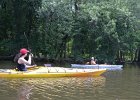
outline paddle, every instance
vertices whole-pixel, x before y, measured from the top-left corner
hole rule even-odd
[[[29,54],[33,55],[31,52],[31,50],[29,46],[29,42],[26,34],[25,33],[24,31],[24,35],[26,39],[27,47],[28,45]],[[33,65],[37,65],[36,64],[34,60],[32,55],[31,59],[31,63],[32,61]]]

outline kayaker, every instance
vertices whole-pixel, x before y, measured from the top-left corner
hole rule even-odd
[[[90,61],[91,65],[95,65],[96,63],[95,59],[93,58],[95,57],[91,57],[91,63]]]
[[[32,66],[31,63],[31,59],[32,55],[26,48],[22,48],[20,51],[19,55],[18,53],[18,58],[16,58],[17,60],[17,69],[20,71],[27,71],[27,68],[34,67],[35,65]],[[29,56],[27,61],[25,58],[28,54],[28,56]]]
[[[91,60],[88,62],[86,62],[86,65],[96,65],[96,61],[93,56],[92,58],[91,56]]]

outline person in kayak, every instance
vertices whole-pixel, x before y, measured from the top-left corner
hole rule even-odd
[[[31,57],[32,57],[32,54],[26,48],[23,48],[20,50],[20,53],[17,55],[18,57],[14,59],[18,59],[16,61],[17,62],[17,67],[16,67],[19,71],[27,71],[27,68],[34,67],[35,65],[32,66],[31,64]],[[27,55],[28,55],[28,60],[25,59],[25,57],[27,57]],[[29,54],[29,55],[28,54]]]
[[[88,62],[86,62],[86,65],[96,65],[96,61],[93,56],[92,58],[91,56],[91,60]]]
[[[96,65],[96,61],[95,61],[94,57],[91,57],[91,63],[90,61],[91,65]]]

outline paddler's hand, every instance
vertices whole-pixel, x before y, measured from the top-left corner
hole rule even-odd
[[[31,52],[31,57],[35,57],[34,56]]]
[[[36,65],[36,64],[32,66],[34,67],[38,66]]]
[[[33,54],[31,53],[30,52],[29,57],[33,57]]]

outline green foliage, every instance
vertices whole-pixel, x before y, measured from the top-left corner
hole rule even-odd
[[[139,23],[140,17],[139,13],[140,4],[139,0],[78,0],[9,0],[1,0],[0,3],[0,51],[1,55],[11,55],[17,52],[20,48],[24,47],[32,49],[32,52],[39,57],[39,53],[41,53],[48,58],[61,59],[69,57],[73,57],[76,59],[81,61],[84,58],[89,58],[92,56],[94,56],[100,60],[104,60],[108,62],[116,61],[114,59],[127,59],[131,58],[133,60],[135,54],[139,47],[140,43],[140,39],[139,32],[140,28]]]

